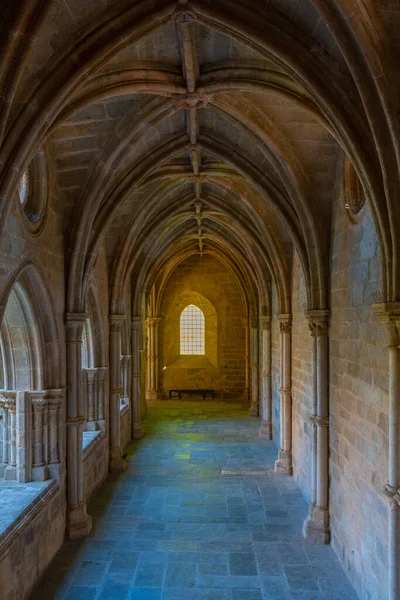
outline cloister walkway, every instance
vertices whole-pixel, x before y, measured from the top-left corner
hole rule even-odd
[[[272,468],[277,453],[274,444],[257,438],[259,420],[248,417],[246,408],[240,405],[211,402],[168,402],[152,403],[145,421],[146,436],[129,447],[129,467],[122,476],[110,476],[88,509],[94,518],[94,530],[90,538],[79,544],[67,543],[50,566],[32,600],[314,600],[352,600],[357,599],[330,547],[309,547],[301,537],[301,526],[307,510],[305,502],[292,478],[274,475]]]

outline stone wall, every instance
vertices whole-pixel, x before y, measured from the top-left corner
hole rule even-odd
[[[13,600],[25,600],[29,598],[31,590],[37,583],[64,541],[65,527],[65,487],[57,491],[29,517],[27,521],[11,539],[6,549],[0,552],[0,590],[2,599]]]
[[[238,283],[230,270],[214,257],[207,255],[202,257],[195,255],[182,262],[173,272],[165,288],[161,304],[160,349],[161,383],[165,394],[170,389],[212,389],[217,391],[220,397],[243,397],[245,385],[245,312]],[[206,337],[205,342],[205,356],[180,356],[179,339],[179,321],[182,310],[189,304],[196,304],[205,314]]]
[[[108,472],[109,445],[108,438],[102,432],[100,435],[88,449],[88,451],[84,453],[84,494],[85,502],[89,502],[92,497],[102,484],[107,476]]]
[[[307,319],[304,314],[307,309],[307,299],[305,281],[300,261],[298,255],[294,252],[292,271],[292,407],[293,457],[293,474],[299,485],[306,499],[310,500],[311,488],[311,456],[312,430],[309,423],[309,419],[312,408],[312,339],[309,332]]]
[[[330,342],[330,408],[331,418],[330,441],[330,460],[331,478],[330,497],[333,545],[347,572],[363,598],[386,598],[387,582],[387,507],[382,491],[387,480],[388,424],[388,357],[384,327],[378,324],[372,312],[373,295],[380,287],[380,266],[378,242],[368,205],[364,207],[359,225],[352,225],[338,202],[333,221],[332,274]]]
[[[274,443],[278,449],[280,446],[280,391],[279,393],[280,383],[280,326],[276,316],[279,313],[276,289],[274,285],[272,288],[272,309],[271,332],[272,356],[272,404],[273,435]]]

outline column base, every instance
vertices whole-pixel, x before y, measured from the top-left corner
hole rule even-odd
[[[278,458],[275,462],[275,472],[279,474],[289,475],[293,475],[292,462],[292,456],[291,452],[288,452],[283,450],[279,450]]]
[[[157,391],[155,390],[148,390],[146,394],[146,400],[149,401],[156,401],[157,399]]]
[[[258,417],[259,414],[259,410],[258,403],[252,402],[249,408],[249,415],[251,416]]]
[[[109,461],[109,472],[114,473],[121,473],[125,471],[127,467],[127,465],[126,461],[122,458],[116,458]]]
[[[134,422],[133,427],[132,438],[135,439],[139,439],[143,437],[144,436],[144,432],[143,430],[141,421],[137,421],[139,422]]]
[[[315,545],[328,545],[330,541],[329,514],[329,509],[326,507],[320,507],[312,504],[310,508],[310,513],[304,522],[303,527],[303,537],[309,542]]]
[[[272,423],[269,421],[263,420],[262,422],[261,420],[261,425],[259,431],[259,437],[264,439],[271,440],[272,440]]]
[[[83,503],[74,507],[67,507],[67,534],[70,540],[76,541],[88,536],[92,529],[92,520],[86,511],[86,504]]]

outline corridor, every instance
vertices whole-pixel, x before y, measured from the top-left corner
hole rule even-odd
[[[277,452],[273,443],[258,439],[259,419],[248,417],[247,407],[234,403],[166,401],[151,403],[144,423],[146,436],[128,447],[128,469],[123,475],[110,475],[89,507],[94,523],[92,535],[80,543],[66,543],[49,568],[30,600],[353,600],[357,599],[330,547],[307,546],[301,535],[301,528],[308,506],[291,478],[274,474],[273,467]]]

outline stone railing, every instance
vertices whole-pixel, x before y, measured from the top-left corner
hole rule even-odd
[[[107,371],[107,367],[100,367],[96,368],[82,369],[83,387],[83,392],[85,399],[87,426],[87,430],[90,431],[102,430],[105,426],[105,384]]]
[[[23,482],[36,481],[42,481],[52,478],[59,478],[61,458],[63,454],[62,426],[63,420],[63,390],[57,390],[17,392],[2,390],[0,394],[0,434],[1,438],[0,473],[7,479]]]

